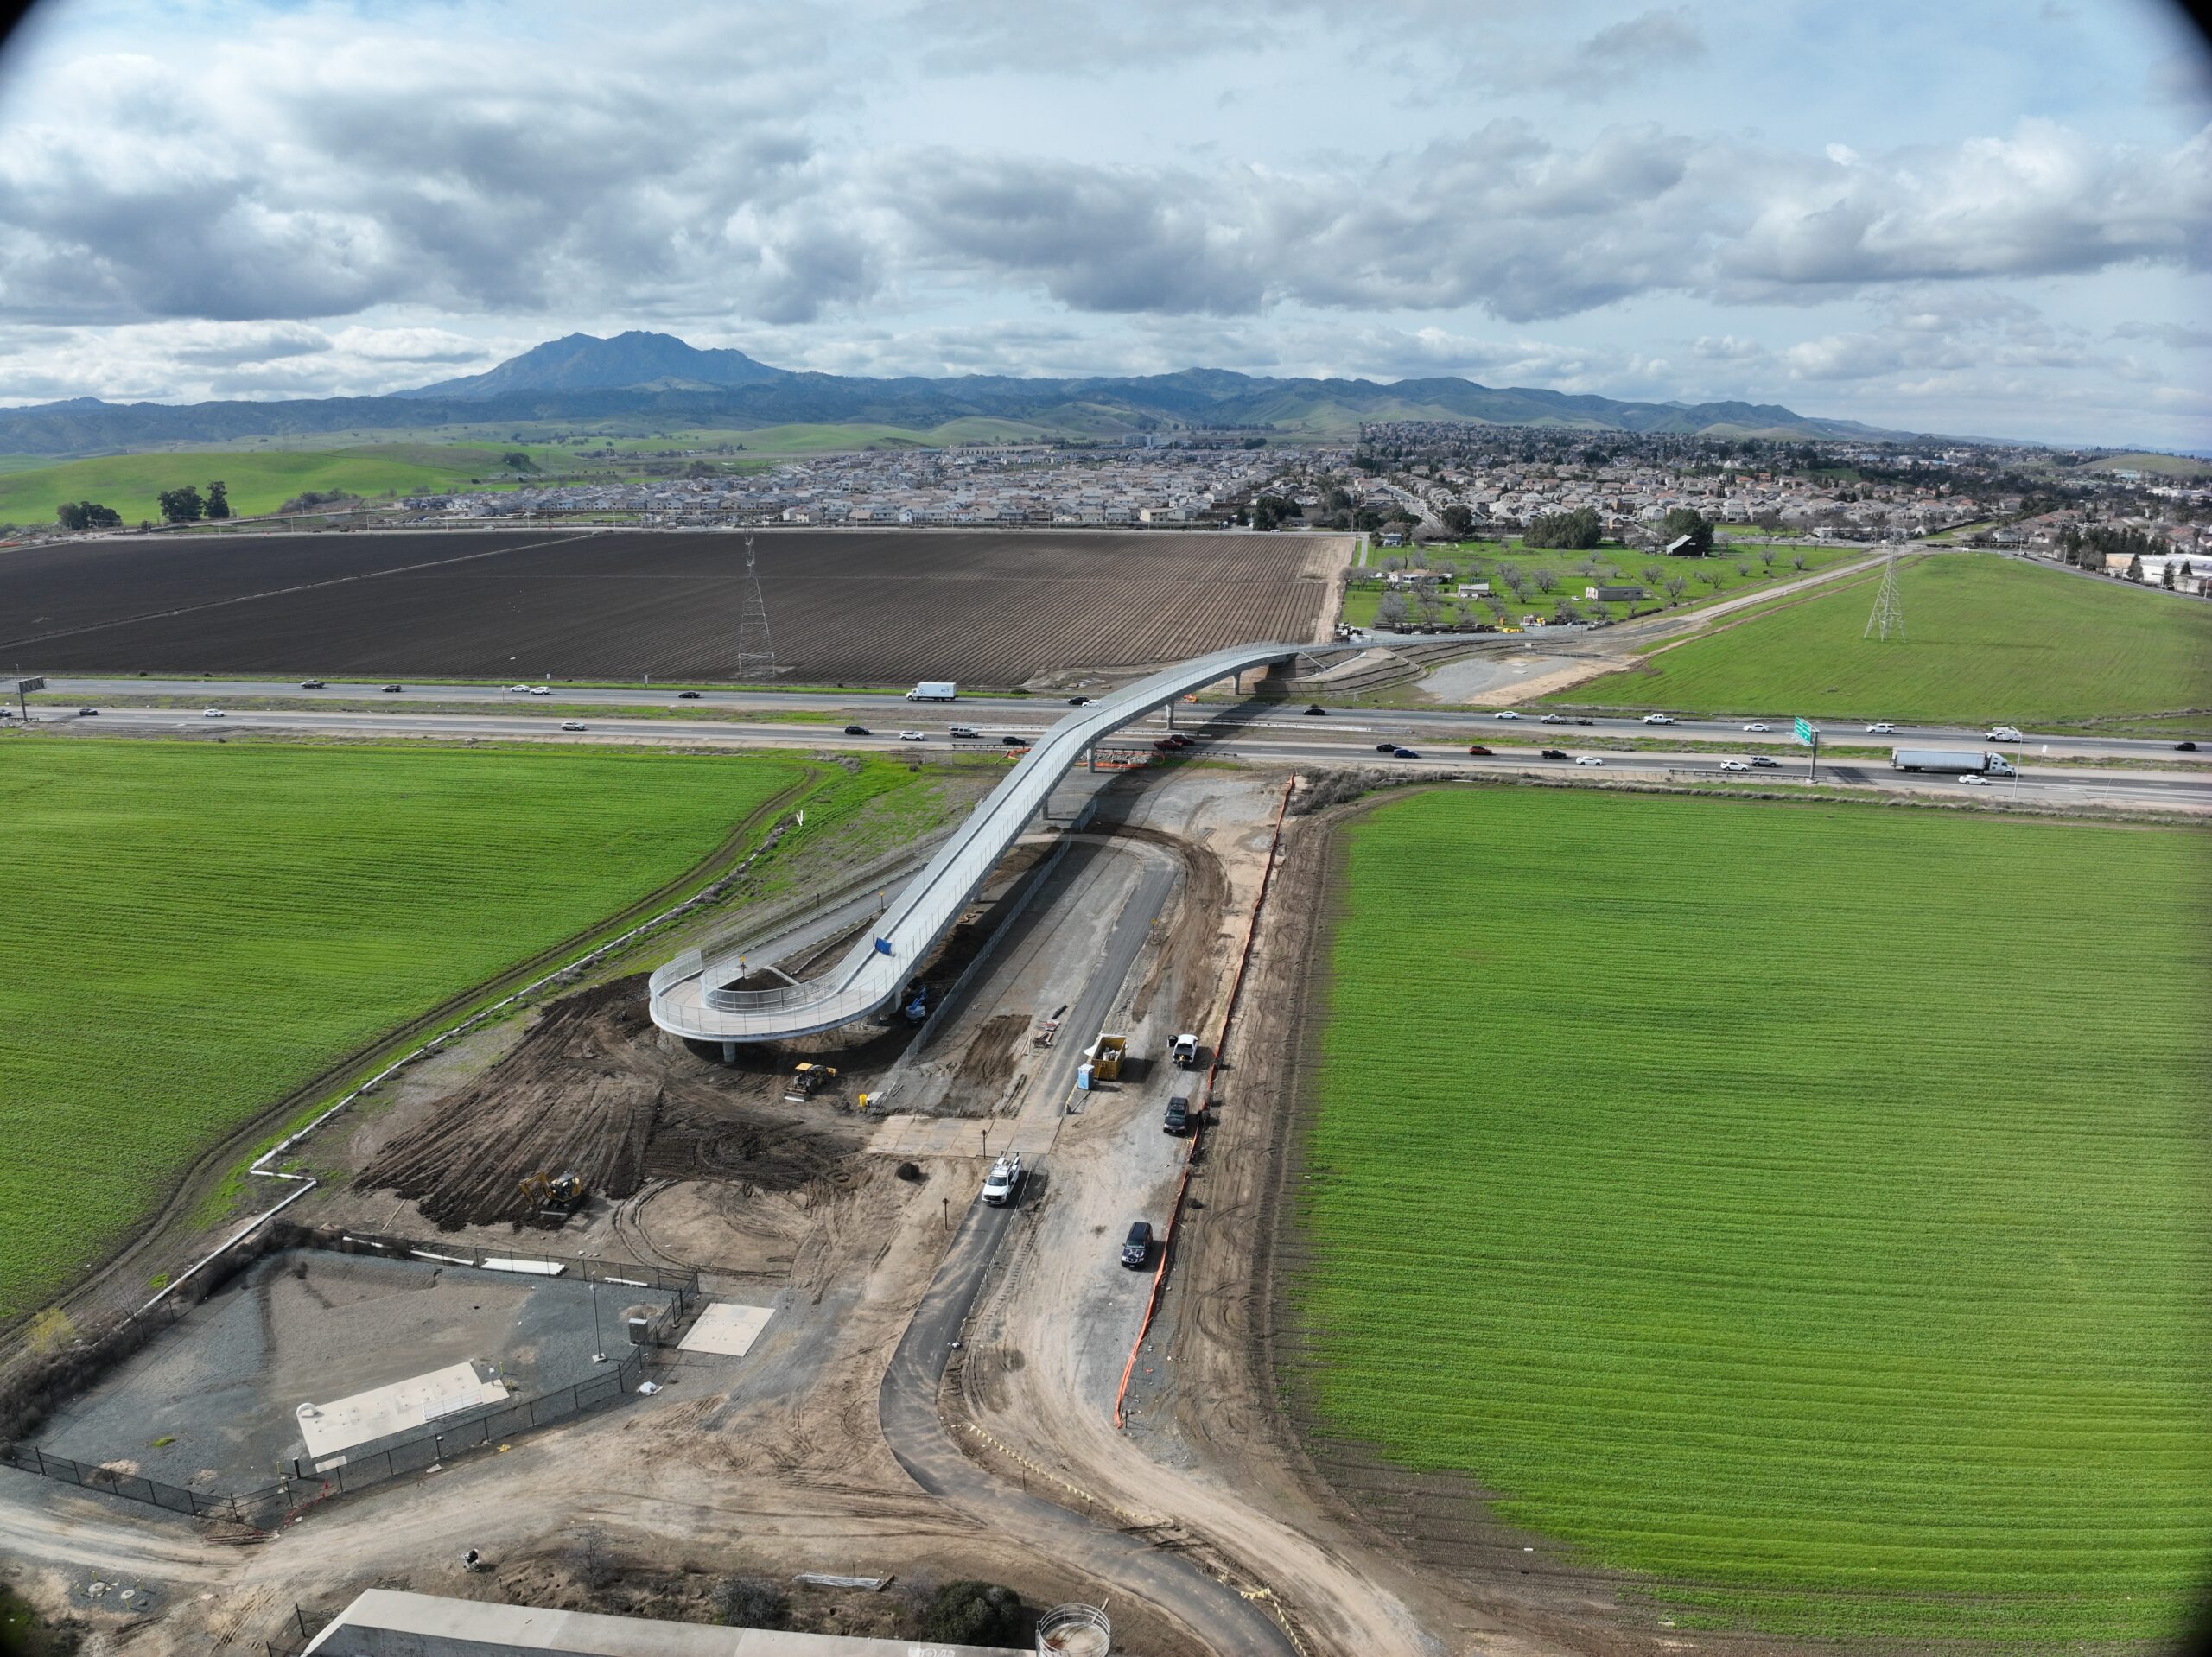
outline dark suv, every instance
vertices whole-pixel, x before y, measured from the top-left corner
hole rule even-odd
[[[1121,1251],[1121,1264],[1128,1268],[1141,1268],[1147,1263],[1152,1242],[1152,1229],[1147,1222],[1139,1220],[1131,1225]]]
[[[1189,1133],[1191,1126],[1190,1100],[1184,1095],[1172,1096],[1166,1107],[1164,1121],[1164,1131],[1169,1134],[1180,1135]]]

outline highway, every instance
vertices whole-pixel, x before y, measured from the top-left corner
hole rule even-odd
[[[562,733],[556,718],[520,713],[462,715],[395,707],[378,711],[299,709],[232,712],[219,722],[191,710],[111,708],[90,720],[56,709],[35,709],[39,723],[73,733],[299,733],[638,742],[713,748],[1003,752],[996,740],[1005,734],[1039,735],[1033,707],[1018,721],[992,721],[969,713],[982,738],[954,741],[936,730],[921,744],[902,743],[896,727],[874,727],[868,737],[847,737],[831,725],[590,717],[584,733]],[[1653,737],[1662,728],[1616,721],[1589,728],[1541,727],[1529,720],[1491,725],[1453,716],[1452,734],[1472,733],[1485,745],[1519,744],[1487,758],[1467,756],[1463,741],[1435,741],[1436,732],[1390,709],[1308,720],[1262,703],[1222,711],[1192,754],[1265,764],[1403,766],[1427,771],[1574,771],[1592,775],[1713,774],[1727,754],[1688,747],[1647,751],[1594,750],[1587,745],[1592,733]],[[2003,791],[2052,799],[2212,807],[2212,765],[2196,771],[2068,766],[2056,752],[2046,761],[2031,742],[2004,749],[2024,773],[1983,790],[1941,778],[1894,773],[1880,760],[1822,759],[1820,780],[1896,790],[1965,794]],[[1806,782],[1809,754],[1784,738],[1775,753],[1781,764],[1749,773],[1747,779],[1779,784]],[[1605,771],[1537,758],[1537,746],[1601,754]],[[1121,746],[1147,747],[1165,723],[1157,717],[1134,724]],[[1385,738],[1414,749],[1420,759],[1402,761],[1376,752]],[[2169,744],[2133,744],[2135,755],[2167,757]],[[1186,708],[1178,721],[1185,730],[1199,728]],[[1696,734],[1695,727],[1677,724],[1664,734]]]
[[[1066,711],[1066,698],[963,696],[955,704],[906,702],[901,695],[836,690],[702,690],[696,701],[678,702],[674,690],[648,687],[553,687],[550,698],[530,698],[493,685],[412,684],[387,696],[371,682],[346,682],[308,691],[290,682],[240,679],[142,678],[53,678],[46,694],[108,710],[119,698],[188,697],[217,706],[242,699],[277,699],[303,706],[388,700],[396,708],[413,704],[480,704],[537,712],[551,703],[563,709],[651,708],[715,715],[804,713],[834,714],[837,724],[861,723],[880,732],[994,721],[993,733],[1038,733]],[[2050,758],[2147,758],[2172,752],[2171,740],[2029,732],[2024,744],[1988,745],[1983,729],[1899,724],[1892,735],[1867,733],[1865,720],[1821,721],[1825,742],[1853,746],[1997,746]],[[1745,732],[1749,720],[1675,719],[1669,727],[1645,727],[1638,717],[1607,717],[1545,729],[1571,734],[1579,729],[1613,735],[1665,733],[1685,740],[1719,741],[1753,749],[1763,744],[1794,747],[1788,717],[1769,718],[1769,733]],[[1519,721],[1497,720],[1492,708],[1332,709],[1332,715],[1363,720],[1404,734],[1471,731],[1479,723],[1525,728],[1541,721],[1541,711],[1522,711]],[[1233,719],[1249,725],[1294,716],[1303,702],[1288,707],[1271,702],[1230,708],[1212,704],[1182,710],[1180,720]],[[32,708],[35,717],[54,717],[68,710],[51,705]]]

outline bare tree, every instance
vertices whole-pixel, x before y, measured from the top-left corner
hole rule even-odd
[[[1403,626],[1407,619],[1407,608],[1403,595],[1394,590],[1384,593],[1377,604],[1374,624],[1379,627],[1394,630]]]
[[[1641,569],[1641,574],[1646,584],[1656,587],[1660,583],[1663,572],[1660,566],[1654,564],[1647,564]]]
[[[568,1565],[578,1585],[592,1594],[601,1593],[613,1584],[616,1573],[615,1563],[605,1533],[598,1526],[588,1525],[578,1531],[568,1551]]]
[[[1548,567],[1541,567],[1534,572],[1533,580],[1541,593],[1549,594],[1558,587],[1558,575]]]
[[[1748,577],[1750,571],[1750,566],[1748,562],[1738,561],[1734,566],[1739,577]]]
[[[1670,603],[1678,603],[1688,583],[1683,576],[1676,575],[1667,579],[1662,586]]]
[[[1758,557],[1763,566],[1770,571],[1777,557],[1776,549],[1770,546],[1759,548]]]
[[[1801,572],[1805,569],[1808,561],[1806,555],[1801,551],[1795,554],[1791,560],[1792,568]]]

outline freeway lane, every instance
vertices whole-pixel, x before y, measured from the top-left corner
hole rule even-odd
[[[951,721],[1012,719],[1002,729],[1040,731],[1065,711],[1066,698],[964,696],[956,704],[906,702],[902,696],[835,691],[703,690],[696,702],[677,702],[673,690],[648,687],[553,687],[551,698],[526,700],[500,685],[410,685],[390,700],[513,706],[554,702],[566,707],[676,707],[721,713],[803,711],[835,714],[838,723],[936,728]],[[308,691],[290,682],[236,679],[54,678],[48,694],[92,706],[130,696],[182,696],[219,704],[227,699],[280,697],[288,702],[353,702],[381,695],[373,684],[350,682]],[[1793,746],[1788,719],[1768,719],[1774,729],[1764,734],[1743,732],[1747,721],[1677,719],[1671,726],[1646,727],[1637,717],[1593,719],[1592,726],[1567,725],[1563,729],[1646,734],[1660,730],[1682,739]],[[1469,729],[1475,721],[1503,726],[1532,724],[1541,716],[1525,713],[1518,721],[1495,720],[1494,710],[1480,708],[1333,709],[1331,716],[1365,720],[1401,733]],[[1830,744],[1966,747],[1987,746],[1982,729],[1899,725],[1893,736],[1867,735],[1863,719],[1823,724],[1823,735]],[[2172,751],[2170,740],[2031,733],[2025,744],[1995,746],[2053,757],[2145,757]],[[1269,702],[1226,709],[1217,703],[1179,710],[1180,723],[1226,719],[1262,721],[1302,716]]]
[[[832,727],[591,717],[586,733],[563,734],[550,718],[521,714],[456,714],[409,711],[397,705],[390,709],[239,711],[218,722],[188,710],[116,708],[92,719],[48,714],[41,723],[75,734],[276,733],[607,740],[694,746],[915,752],[994,752],[988,737],[1014,727],[984,725],[984,741],[953,743],[934,734],[926,744],[903,744],[891,730],[863,738],[844,737]],[[1573,771],[1585,775],[1719,775],[1717,755],[1708,751],[1606,752],[1605,771],[1538,759],[1531,750],[1476,759],[1449,744],[1426,746],[1392,714],[1332,722],[1267,719],[1201,743],[1193,754],[1259,764],[1407,766],[1425,771]],[[2012,757],[2026,764],[2017,793],[2052,799],[2166,804],[2192,809],[2212,808],[2212,772],[2102,770],[2050,764],[2014,747]],[[1883,789],[1974,797],[2016,791],[2009,778],[1982,790],[1946,779],[1894,773],[1880,762],[1822,760],[1821,778]],[[1579,728],[1537,727],[1524,722],[1480,733],[1494,741],[1541,742],[1574,752]],[[1781,766],[1750,773],[1750,778],[1779,784],[1806,781],[1806,751],[1795,748]],[[1375,752],[1382,736],[1402,739],[1422,756],[1414,761],[1396,760]]]

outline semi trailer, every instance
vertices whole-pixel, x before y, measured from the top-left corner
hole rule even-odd
[[[2014,767],[2003,755],[1993,752],[1928,750],[1898,748],[1892,752],[1892,767],[1896,771],[1958,775],[2010,776],[2015,774]]]
[[[923,681],[919,682],[906,694],[906,699],[912,701],[937,701],[950,702],[957,700],[957,684],[953,682]]]

